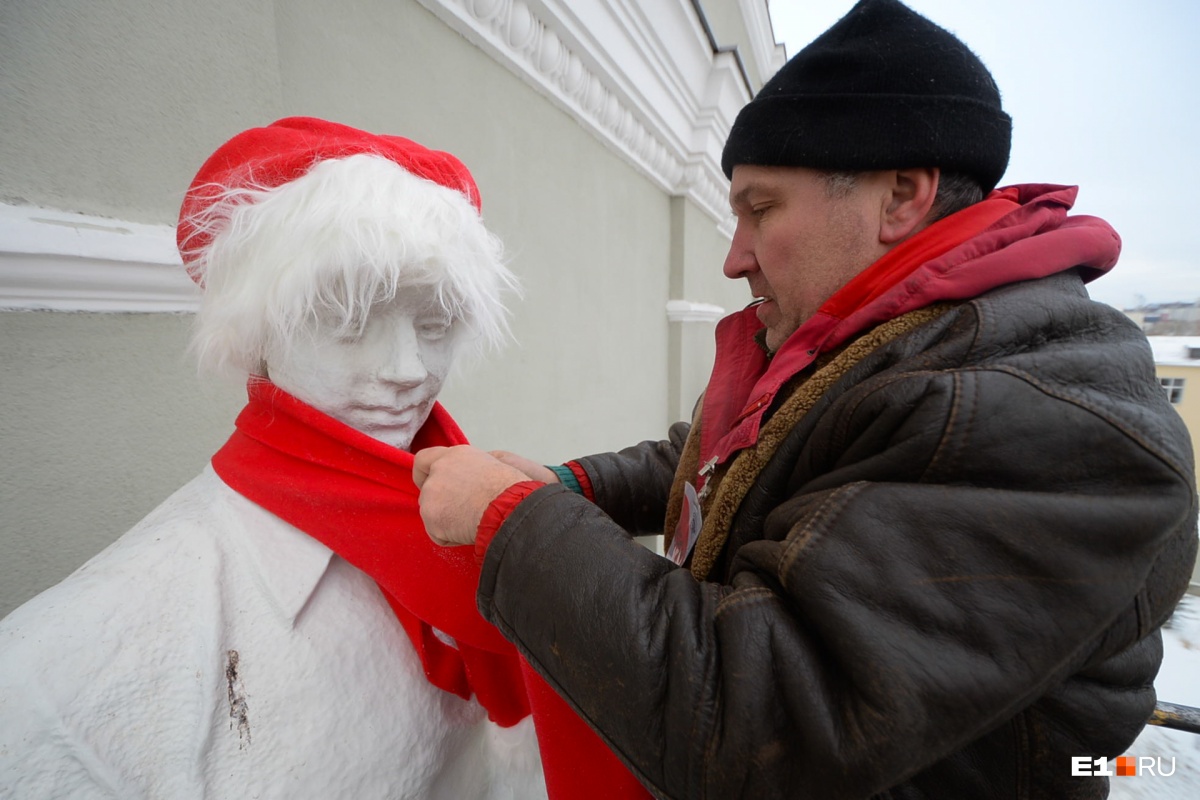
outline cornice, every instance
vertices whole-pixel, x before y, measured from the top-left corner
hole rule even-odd
[[[749,48],[760,78],[764,83],[782,67],[786,59],[785,46],[776,42],[766,0],[739,0],[739,6],[749,34]]]
[[[173,227],[141,224],[34,207],[0,205],[0,310],[42,310],[112,312],[191,312],[199,306],[200,291],[187,276],[176,250]]]
[[[202,293],[187,276],[175,246],[174,229],[166,225],[148,225],[29,206],[0,205],[0,311],[61,311],[158,313],[195,312]],[[665,308],[669,322],[714,322],[726,313],[719,306],[685,300],[670,300]]]
[[[738,110],[750,99],[750,91],[731,52],[713,53],[696,12],[689,0],[657,0],[651,3],[618,0],[419,0],[428,10],[565,111],[666,193],[689,197],[729,236],[733,225],[727,209],[727,183],[719,167],[721,148]]]

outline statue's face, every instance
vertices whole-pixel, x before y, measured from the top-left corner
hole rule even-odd
[[[302,333],[289,347],[268,355],[267,369],[270,379],[283,390],[345,424],[387,444],[406,450],[429,414],[453,360],[454,337],[449,320],[434,302],[433,289],[427,287],[403,291],[394,301],[373,306],[360,335],[339,336],[332,326],[317,324]]]

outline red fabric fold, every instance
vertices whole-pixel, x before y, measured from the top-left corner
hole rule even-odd
[[[511,644],[478,613],[475,600],[480,571],[471,547],[443,548],[428,538],[419,514],[418,491],[412,479],[413,455],[384,444],[329,417],[265,381],[255,380],[248,386],[249,402],[236,420],[236,431],[211,460],[216,472],[233,490],[318,540],[377,582],[422,661],[427,678],[434,686],[467,699],[473,694],[494,722],[509,727],[533,712],[548,789],[553,800],[583,798],[640,798],[648,796],[598,736],[527,665]],[[413,453],[425,447],[465,444],[467,439],[442,406],[436,403],[427,422],[413,441]],[[434,630],[453,638],[455,645],[443,641]]]

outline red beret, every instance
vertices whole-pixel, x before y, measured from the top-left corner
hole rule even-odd
[[[289,117],[260,128],[254,128],[238,134],[218,148],[200,168],[183,200],[176,235],[179,250],[194,279],[191,264],[206,247],[212,234],[194,228],[193,220],[210,204],[221,197],[225,190],[251,187],[270,189],[287,183],[303,175],[318,162],[361,154],[373,154],[389,159],[413,174],[462,193],[480,211],[481,201],[477,187],[467,168],[452,154],[429,149],[404,137],[373,134],[341,124],[310,117]]]

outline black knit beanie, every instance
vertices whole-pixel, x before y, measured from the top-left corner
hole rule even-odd
[[[789,60],[738,115],[724,149],[721,167],[728,178],[736,165],[795,166],[844,171],[932,167],[967,173],[979,180],[986,192],[994,188],[1007,167],[1011,140],[1011,118],[1002,110],[999,91],[988,69],[958,38],[895,0],[861,0],[847,15]]]

